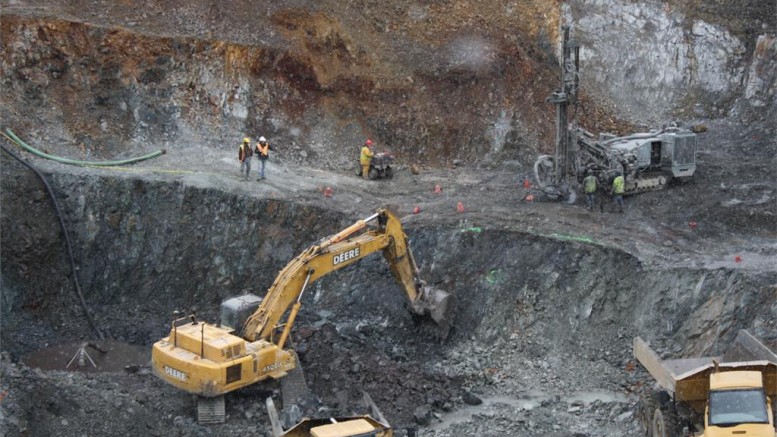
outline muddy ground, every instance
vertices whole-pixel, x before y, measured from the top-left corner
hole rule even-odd
[[[2,76],[12,92],[2,99],[4,119],[13,121],[16,133],[36,148],[78,159],[116,159],[166,148],[166,155],[129,166],[102,168],[68,166],[32,156],[4,140],[4,145],[41,170],[54,189],[71,237],[85,300],[97,325],[125,364],[106,364],[108,355],[86,348],[105,371],[62,371],[84,341],[99,343],[77,299],[57,217],[39,179],[2,151],[2,351],[0,387],[0,428],[5,435],[270,435],[263,399],[278,396],[277,383],[259,386],[228,395],[226,425],[200,426],[194,420],[194,399],[159,381],[137,355],[166,333],[174,310],[193,311],[212,321],[223,298],[246,292],[262,294],[288,260],[313,243],[386,205],[398,209],[425,280],[456,295],[460,303],[450,336],[442,343],[404,309],[404,298],[379,255],[322,279],[306,298],[292,337],[315,399],[302,405],[305,414],[330,415],[359,411],[360,389],[370,393],[394,427],[417,429],[422,436],[635,436],[641,433],[634,409],[638,393],[652,382],[631,357],[631,340],[639,334],[667,357],[719,354],[742,327],[777,347],[777,180],[777,127],[766,106],[761,116],[708,118],[701,115],[684,122],[708,126],[700,136],[697,175],[689,182],[667,190],[627,198],[625,214],[589,212],[580,204],[557,204],[525,184],[533,155],[552,141],[552,108],[543,101],[555,84],[548,31],[557,27],[560,13],[543,2],[522,2],[517,15],[496,20],[486,35],[516,35],[508,50],[519,62],[477,74],[435,61],[410,69],[397,54],[418,40],[436,46],[438,32],[454,34],[486,21],[471,3],[459,3],[446,14],[447,2],[430,2],[410,11],[381,2],[363,2],[345,12],[322,2],[313,13],[296,15],[270,4],[267,23],[282,24],[285,33],[252,37],[240,3],[199,9],[183,2],[72,2],[56,6],[10,0],[11,28],[35,29],[43,47],[57,45],[65,33],[78,41],[42,58],[51,69],[40,75],[33,54]],[[250,97],[288,103],[283,116],[257,104],[243,124],[214,111],[207,89],[171,86],[161,78],[168,67],[180,79],[190,64],[136,65],[132,45],[165,58],[167,47],[248,53],[281,66],[260,80],[283,82]],[[276,148],[263,181],[241,179],[232,142],[235,132],[265,132],[272,126]],[[354,146],[367,133],[399,152],[396,175],[390,180],[364,181],[353,175]],[[518,92],[522,97],[513,117],[521,121],[499,150],[471,124],[487,126]],[[628,127],[604,101],[587,115],[590,129]],[[326,70],[328,43],[351,54],[347,70]],[[284,44],[305,32],[319,43],[277,58]],[[116,110],[132,91],[145,93],[136,116]],[[303,135],[288,134],[290,113],[308,123]],[[319,131],[336,131],[350,142],[328,143]],[[448,122],[434,122],[439,113],[462,113]],[[192,105],[174,117],[171,101]],[[714,1],[704,11],[734,13]],[[125,84],[142,69],[147,83]],[[69,55],[84,61],[82,71],[65,61]],[[755,33],[761,28],[748,20],[742,32]],[[170,34],[194,36],[194,40],[166,40]],[[44,86],[58,72],[68,80]],[[360,80],[344,83],[341,78],[355,74]],[[393,64],[396,75],[379,75]],[[337,25],[333,10],[345,14]],[[90,38],[106,42],[102,50]]]

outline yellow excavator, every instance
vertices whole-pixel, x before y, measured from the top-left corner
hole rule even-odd
[[[155,375],[172,385],[199,396],[198,415],[200,423],[218,423],[224,420],[224,394],[270,378],[280,379],[299,368],[294,350],[284,348],[301,305],[302,296],[307,287],[322,276],[350,265],[375,252],[382,251],[394,277],[402,286],[409,300],[409,309],[417,315],[429,315],[437,324],[438,333],[443,336],[447,335],[453,310],[453,296],[446,292],[426,285],[421,278],[399,218],[388,209],[379,209],[376,213],[313,245],[289,262],[280,272],[263,298],[249,294],[226,300],[221,304],[221,320],[219,326],[200,321],[193,316],[173,320],[169,335],[156,342],[152,350],[152,367]]]

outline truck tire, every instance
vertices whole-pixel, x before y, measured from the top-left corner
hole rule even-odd
[[[652,437],[682,437],[682,433],[680,427],[677,413],[673,405],[669,405],[664,408],[656,408],[654,413],[652,427]]]
[[[378,178],[379,174],[378,175],[378,170],[374,167],[371,166],[369,170],[368,176],[370,180],[374,180]]]
[[[659,405],[656,392],[652,391],[643,391],[640,396],[640,400],[637,406],[637,416],[641,424],[644,436],[652,437],[652,431],[653,415]]]
[[[670,395],[665,391],[646,390],[641,393],[640,400],[638,404],[637,413],[639,419],[645,436],[650,437],[677,437],[682,435],[680,427],[679,417]]]
[[[385,178],[390,179],[393,177],[393,170],[390,166],[386,166],[384,173],[385,173]]]

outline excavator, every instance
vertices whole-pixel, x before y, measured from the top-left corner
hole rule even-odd
[[[419,271],[398,217],[388,209],[382,208],[372,215],[313,245],[291,260],[280,272],[263,298],[248,293],[222,302],[220,322],[216,325],[197,320],[193,315],[173,320],[169,335],[156,342],[152,349],[152,367],[154,374],[170,384],[198,396],[198,418],[201,424],[224,422],[224,394],[270,379],[281,379],[290,374],[299,375],[301,371],[295,352],[285,347],[295,320],[300,310],[303,294],[310,284],[325,275],[350,265],[373,253],[381,251],[388,262],[393,276],[402,286],[409,301],[408,309],[420,316],[429,316],[435,321],[438,336],[444,338],[449,331],[454,302],[452,294],[427,285],[419,276]],[[284,399],[286,394],[281,380]]]

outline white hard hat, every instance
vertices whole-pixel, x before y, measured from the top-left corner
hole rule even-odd
[[[259,142],[264,142],[266,141],[265,137],[261,136],[259,139]]]

